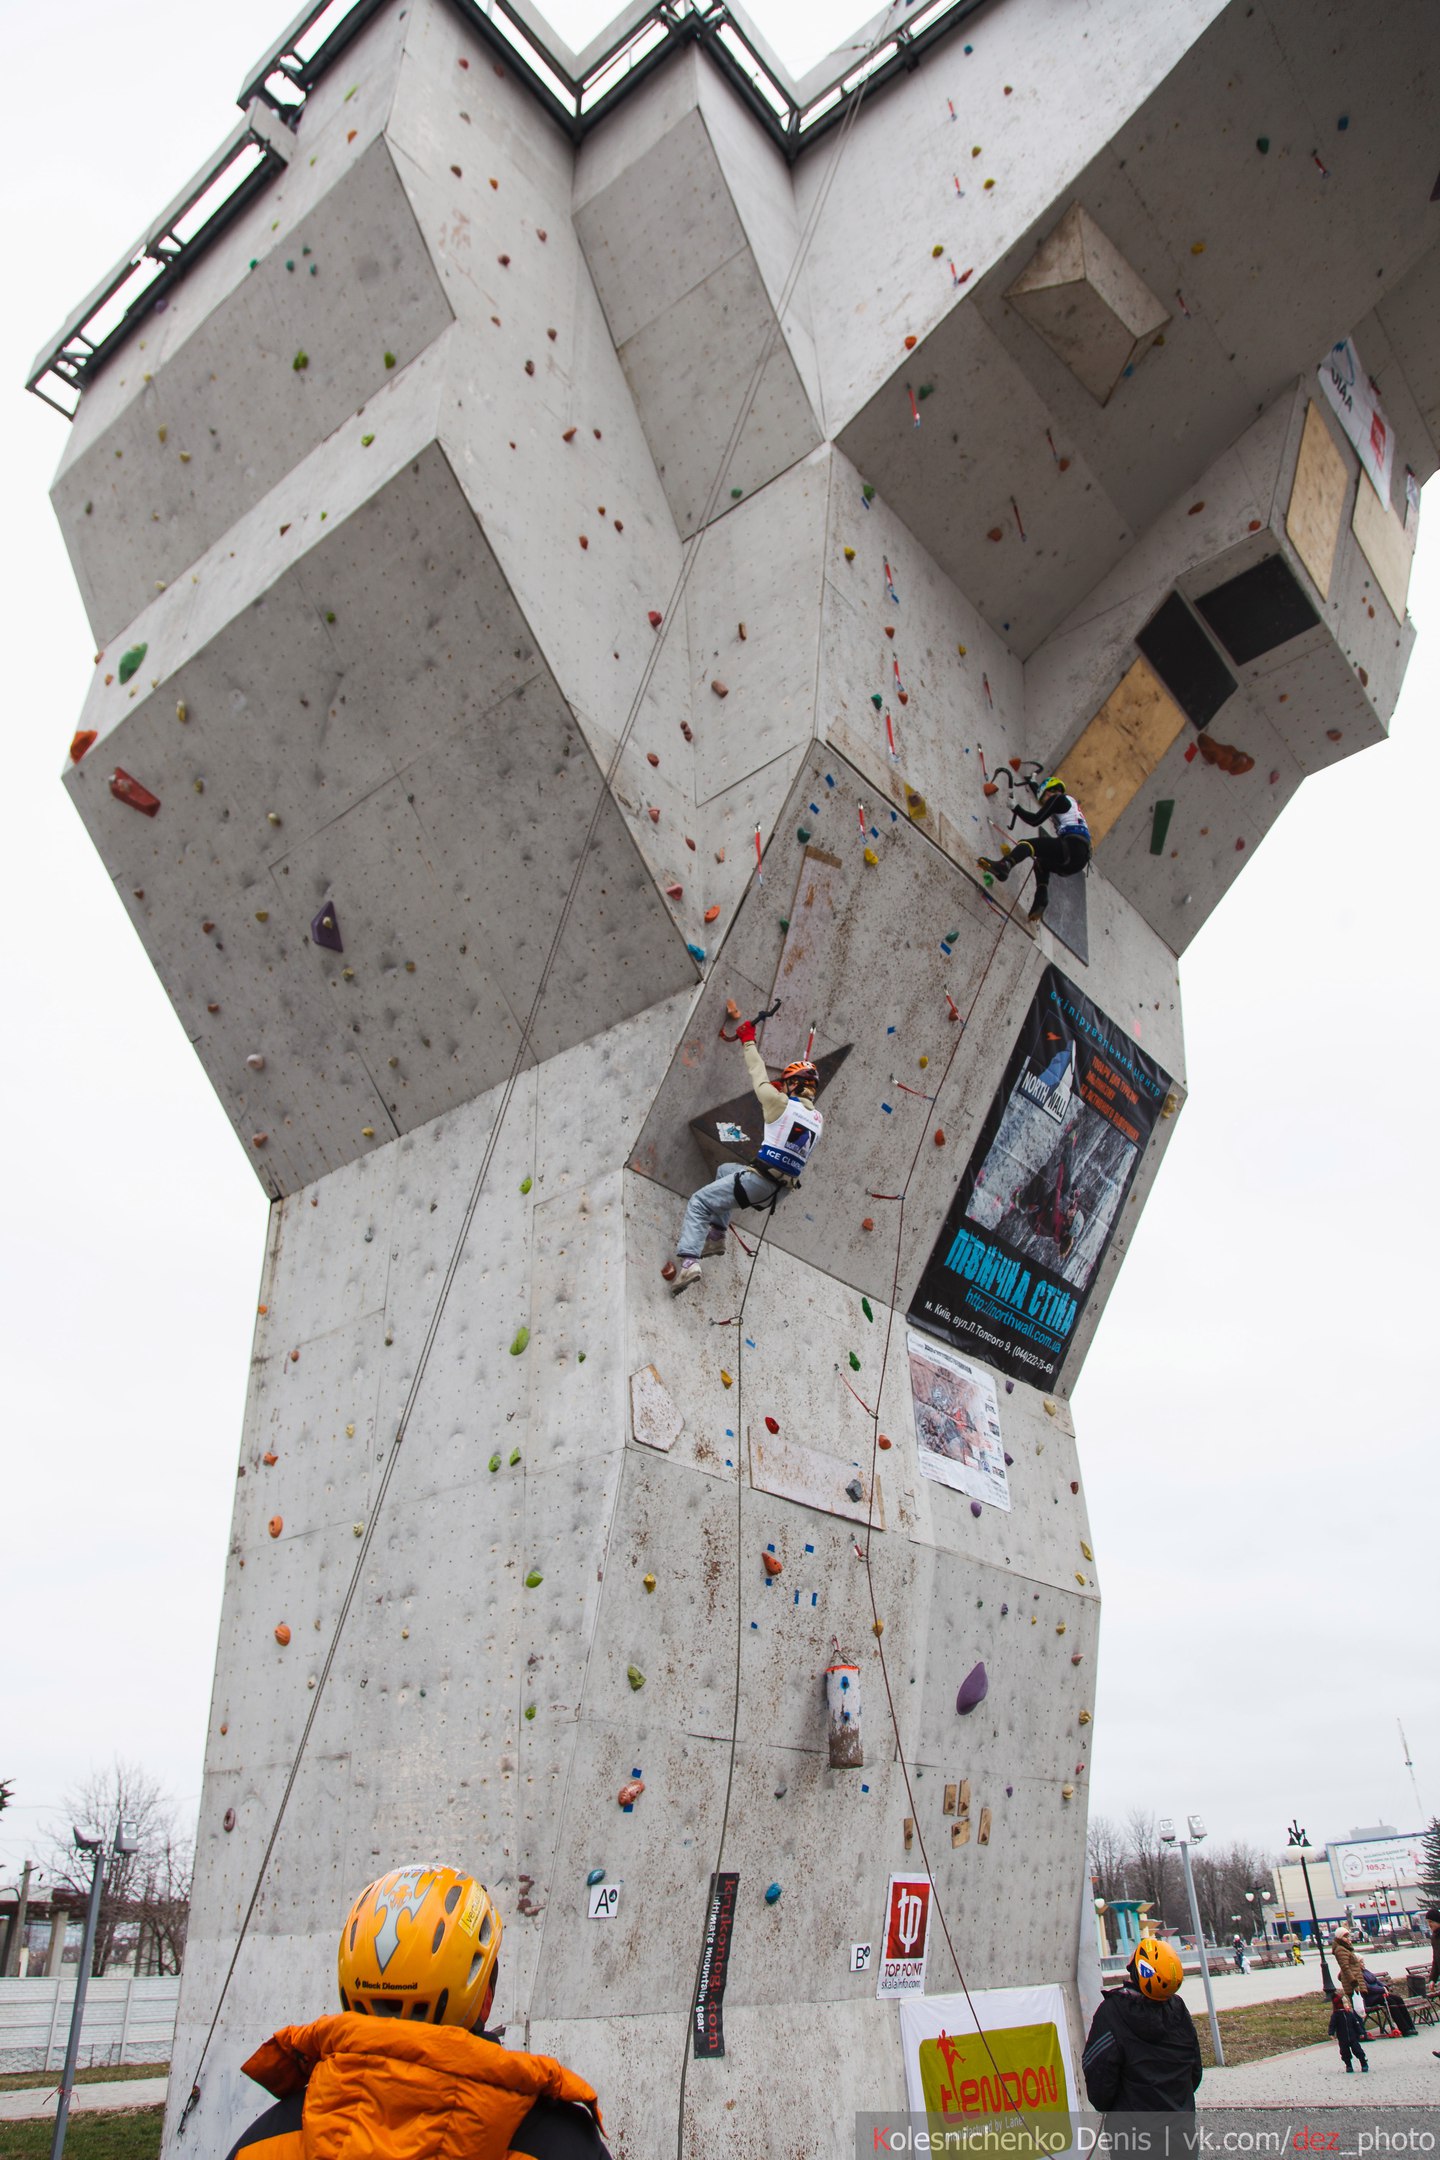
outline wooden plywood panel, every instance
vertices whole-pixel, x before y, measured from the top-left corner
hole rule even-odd
[[[1407,526],[1380,498],[1367,476],[1361,473],[1352,521],[1355,537],[1393,614],[1399,622],[1404,620],[1418,520],[1414,515]]]
[[[1313,399],[1309,402],[1286,520],[1286,532],[1322,598],[1327,598],[1341,527],[1345,495],[1350,480],[1346,461]]]
[[[1099,845],[1186,726],[1185,715],[1144,659],[1138,658],[1094,717],[1060,767],[1067,786],[1084,809],[1094,845]]]
[[[876,1479],[872,1506],[864,1491],[859,1501],[851,1500],[845,1488],[858,1477],[863,1488],[867,1481],[864,1474],[840,1459],[774,1435],[762,1428],[752,1429],[749,1437],[750,1479],[753,1489],[768,1492],[808,1507],[881,1530],[885,1529],[882,1488]]]
[[[636,1441],[661,1451],[669,1451],[684,1427],[684,1419],[665,1387],[654,1365],[649,1363],[630,1377],[632,1432]]]

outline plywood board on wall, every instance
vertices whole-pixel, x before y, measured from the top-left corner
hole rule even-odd
[[[1341,529],[1345,496],[1349,481],[1349,467],[1314,400],[1308,406],[1286,520],[1286,532],[1322,598],[1327,598]]]
[[[1143,658],[1137,659],[1087,726],[1073,749],[1066,754],[1061,769],[1067,787],[1080,803],[1097,848],[1186,726],[1184,713]]]
[[[1352,521],[1355,537],[1394,616],[1403,623],[1419,515],[1413,513],[1407,525],[1383,502],[1366,475],[1361,474]]]

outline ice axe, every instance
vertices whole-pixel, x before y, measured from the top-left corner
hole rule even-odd
[[[751,1025],[756,1028],[779,1011],[783,1001],[777,998],[773,1004],[755,1015]],[[739,1022],[741,1018],[739,1007],[733,999],[726,999],[726,1013],[731,1020]],[[727,1033],[722,1021],[719,1031],[719,1037],[722,1041],[733,1042],[739,1040],[738,1033]]]

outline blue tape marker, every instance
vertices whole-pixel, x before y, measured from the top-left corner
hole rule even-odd
[[[746,1346],[755,1349],[757,1346],[754,1340],[750,1338],[744,1338]]]
[[[818,1601],[818,1593],[812,1592],[811,1600],[812,1608],[816,1606]]]
[[[887,1103],[882,1102],[881,1106],[885,1114],[893,1114],[893,1107]]]
[[[813,1543],[807,1543],[804,1548],[806,1553],[813,1554],[815,1550]]]
[[[811,802],[809,808],[812,815],[820,815],[820,805],[815,802]]]
[[[750,1627],[752,1631],[758,1631],[758,1623],[753,1620],[750,1623]]]
[[[825,778],[827,787],[833,788],[836,784],[833,775],[826,773]]]
[[[773,1543],[767,1545],[767,1551],[773,1554],[775,1551],[775,1547]]]

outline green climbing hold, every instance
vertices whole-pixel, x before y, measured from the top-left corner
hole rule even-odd
[[[308,354],[302,349],[297,351],[292,362],[292,367],[295,372],[300,372],[308,369],[309,361]]]
[[[1270,139],[1264,135],[1256,139],[1256,148],[1262,155],[1268,154],[1270,147]]]
[[[946,934],[943,942],[952,946],[958,940],[959,934],[958,929]]]
[[[536,1706],[534,1703],[526,1704],[523,1715],[526,1721],[533,1721],[536,1714]]]
[[[883,705],[883,696],[879,693],[872,693],[871,698],[872,704],[877,711],[881,710]]]
[[[589,1871],[586,1878],[587,1887],[594,1887],[603,1882],[605,1878],[605,1868],[597,1867]]]
[[[862,1297],[862,1310],[867,1320],[873,1323],[874,1317],[874,1313],[870,1302],[867,1297]]]
[[[983,874],[983,884],[987,889],[992,887],[994,882],[992,874],[988,872]]]
[[[868,503],[873,501],[876,491],[873,485],[862,483],[862,495],[865,502]]]
[[[1175,804],[1173,799],[1165,799],[1156,802],[1152,816],[1152,828],[1148,850],[1152,856],[1159,856],[1163,850]]]
[[[258,265],[258,258],[251,258],[248,266],[250,270],[254,270]]]
[[[328,624],[332,624],[337,620],[334,610],[327,610],[325,614],[325,620]]]
[[[632,1689],[637,1691],[645,1685],[645,1676],[637,1667],[632,1664],[627,1667],[627,1678]]]
[[[934,388],[933,384],[922,384],[918,391],[918,401],[923,401],[929,397],[933,392]]]
[[[519,1188],[521,1196],[528,1194],[532,1188],[533,1179],[528,1174],[522,1181]]]
[[[517,1446],[512,1452],[509,1458],[509,1465],[513,1467],[517,1466],[521,1460],[521,1451]]]
[[[802,845],[808,843],[811,837],[811,831],[803,826],[797,829],[797,840]]]
[[[783,932],[787,932],[790,926],[790,922],[789,918],[782,917],[778,919]]]
[[[492,1455],[489,1461],[489,1469],[492,1474],[497,1472],[501,1466],[501,1455],[497,1452]]]
[[[742,498],[744,490],[737,487],[730,490],[731,500],[737,500]]]
[[[361,447],[368,447],[372,445],[375,439],[373,433],[368,433],[361,436]]]
[[[390,370],[396,366],[396,357],[392,352],[386,351],[383,357],[385,369]]]
[[[126,651],[120,659],[117,670],[118,680],[122,685],[128,683],[138,670],[148,651],[148,643],[141,643]]]
[[[527,1347],[530,1339],[530,1332],[527,1326],[522,1325],[518,1330],[510,1348],[510,1355],[515,1356],[521,1355]]]
[[[577,1363],[583,1363],[586,1361],[586,1354],[583,1350],[577,1353]]]
[[[524,1577],[524,1586],[532,1589],[541,1585],[544,1578],[540,1571],[533,1569]]]
[[[287,271],[293,273],[295,266],[293,259],[287,259],[285,265]]]
[[[861,1368],[861,1362],[856,1354],[852,1351],[848,1355],[851,1369],[858,1372]]]

